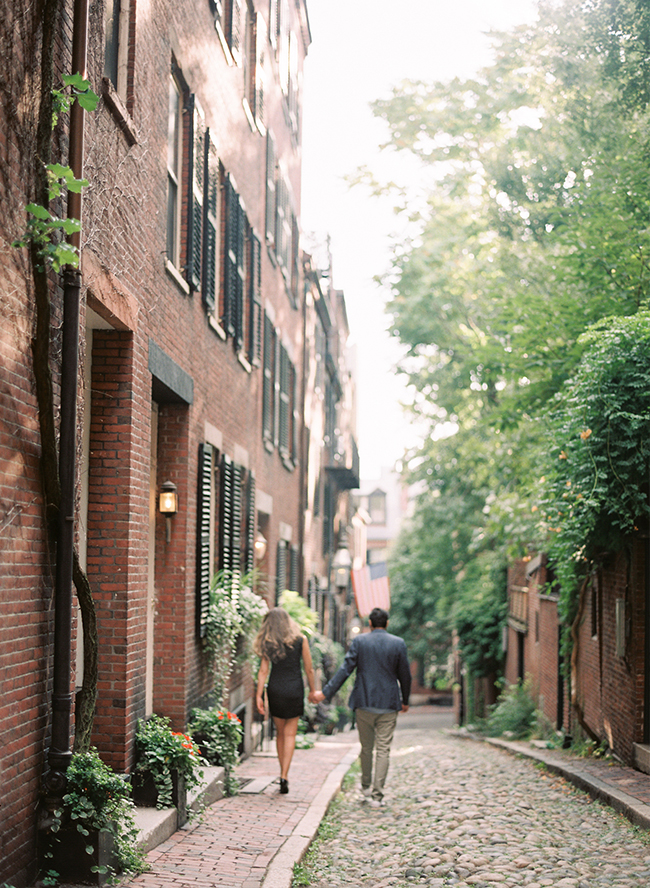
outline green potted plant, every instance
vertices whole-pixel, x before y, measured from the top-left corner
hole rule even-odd
[[[224,708],[214,708],[210,709],[193,709],[189,729],[199,746],[203,755],[211,764],[220,765],[224,768],[224,793],[228,796],[238,794],[239,784],[235,776],[235,768],[239,760],[241,743],[243,738],[243,725],[237,715]]]
[[[136,762],[132,779],[134,798],[136,805],[154,807],[161,809],[174,807],[178,809],[179,826],[187,821],[187,791],[201,784],[203,776],[202,768],[204,763],[197,745],[189,734],[172,731],[169,718],[153,715],[145,721],[139,720],[136,733]]]
[[[74,753],[66,773],[67,782],[61,808],[55,811],[48,830],[45,834],[42,860],[49,877],[58,881],[103,885],[119,872],[134,873],[143,870],[143,857],[138,849],[134,810],[128,782],[117,775],[100,759],[95,748],[87,752]]]
[[[250,655],[250,640],[259,627],[268,608],[263,598],[252,590],[253,574],[241,575],[237,572],[222,570],[215,575],[210,586],[208,611],[205,622],[204,651],[206,668],[213,680],[213,693],[220,705],[224,703],[230,675],[236,662],[243,663]]]

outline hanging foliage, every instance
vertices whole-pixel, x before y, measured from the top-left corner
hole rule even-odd
[[[579,586],[598,558],[605,553],[620,550],[629,537],[647,525],[649,512],[647,483],[650,452],[650,312],[641,312],[631,317],[605,319],[591,327],[581,339],[585,352],[573,378],[557,396],[549,425],[549,471],[545,481],[544,513],[550,539],[549,558],[561,590],[560,610],[566,626],[572,622],[576,612]]]

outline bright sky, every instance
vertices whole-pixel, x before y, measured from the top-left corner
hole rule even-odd
[[[400,347],[387,334],[388,319],[383,310],[386,294],[372,280],[388,268],[388,242],[398,223],[389,207],[360,188],[350,188],[343,179],[361,165],[378,166],[378,146],[385,138],[385,130],[371,115],[368,103],[384,96],[404,79],[449,80],[456,76],[469,77],[492,60],[488,30],[504,30],[535,17],[537,0],[322,0],[307,0],[313,42],[306,61],[304,94],[302,216],[303,229],[331,239],[334,285],[344,290],[351,330],[350,343],[357,346],[358,437],[362,479],[378,479],[381,467],[393,465],[418,438],[398,404],[408,398],[405,386],[393,371]],[[381,161],[381,170],[387,172],[386,161]]]

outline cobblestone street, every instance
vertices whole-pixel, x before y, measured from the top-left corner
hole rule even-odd
[[[358,777],[340,796],[323,822],[320,835],[292,885],[325,888],[341,885],[389,888],[418,884],[438,888],[448,886],[482,888],[498,885],[532,888],[646,888],[650,883],[650,843],[647,832],[635,828],[624,818],[532,762],[518,758],[488,744],[461,739],[431,729],[431,720],[402,719],[393,744],[385,807],[376,809],[360,803]]]

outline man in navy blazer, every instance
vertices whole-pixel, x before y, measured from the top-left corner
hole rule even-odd
[[[314,702],[329,701],[356,668],[355,682],[348,704],[355,712],[360,743],[361,785],[364,800],[375,806],[383,805],[384,788],[389,764],[390,752],[398,711],[407,712],[411,683],[411,675],[405,642],[400,638],[387,632],[388,613],[380,608],[374,608],[369,615],[371,632],[358,635],[353,641],[340,668],[321,691],[314,692],[310,698]],[[376,754],[373,780],[373,749]]]

